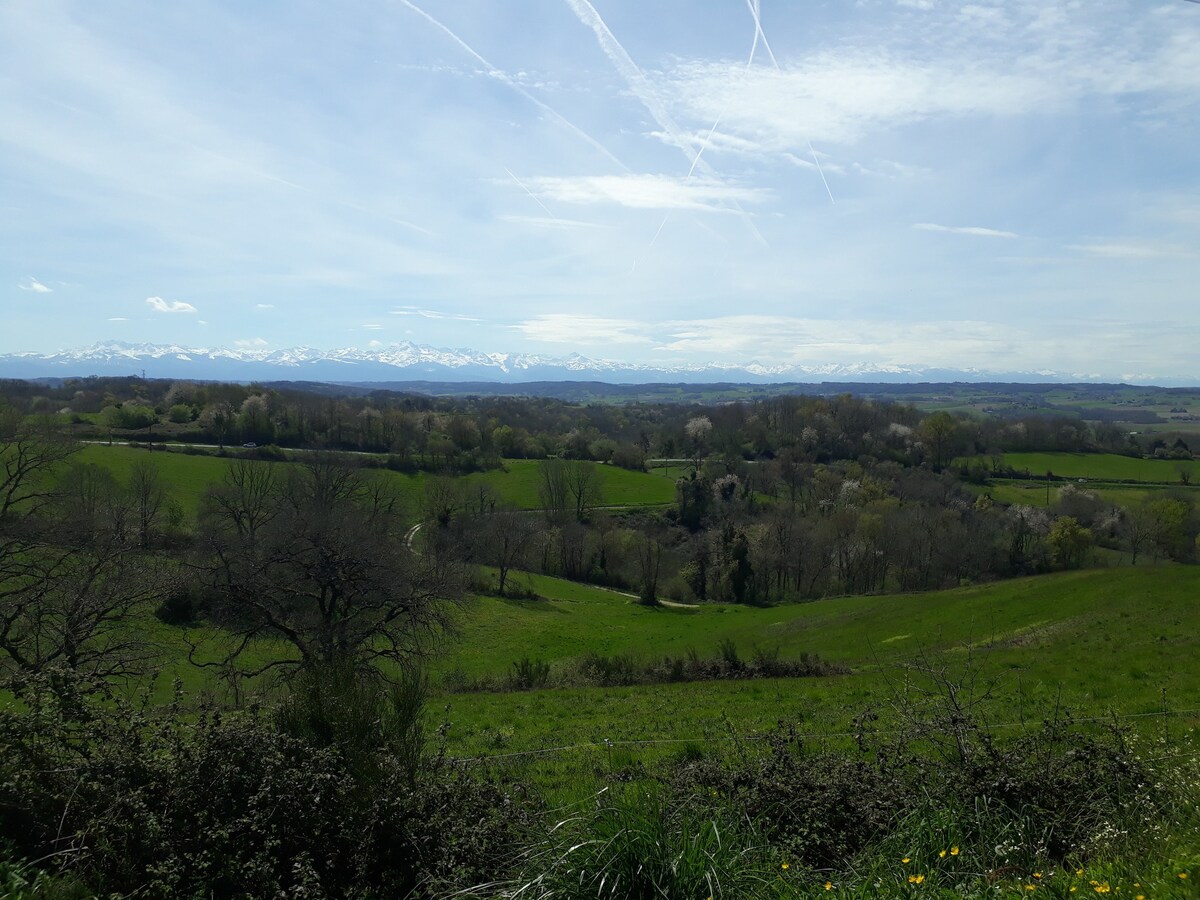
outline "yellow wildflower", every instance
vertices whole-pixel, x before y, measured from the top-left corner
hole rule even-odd
[[[1178,874],[1179,879],[1186,880],[1188,877],[1188,873],[1184,872],[1182,872]]]
[[[920,885],[925,879],[925,874],[917,874],[915,875],[910,875],[908,878],[908,883]]]
[[[906,856],[902,859],[902,863],[904,864],[908,864],[911,860],[911,858]]]
[[[789,869],[790,867],[789,863],[785,862],[781,864],[781,869],[785,871]]]
[[[955,846],[950,849],[950,855],[955,856],[959,855],[960,851],[960,847]]]
[[[827,881],[824,886],[824,887],[826,891],[831,891],[833,888],[832,882],[828,881]]]
[[[939,858],[945,858],[948,852],[944,849],[938,853]]]
[[[1026,886],[1025,884],[1025,890],[1028,891],[1035,891],[1036,889],[1036,885],[1031,884],[1027,884]]]

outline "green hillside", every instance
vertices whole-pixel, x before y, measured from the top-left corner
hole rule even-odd
[[[1000,719],[1020,716],[1017,697],[1029,713],[1061,696],[1063,703],[1088,715],[1152,712],[1161,708],[1164,688],[1172,707],[1196,706],[1200,685],[1200,568],[1161,567],[1152,569],[1079,571],[926,594],[839,598],[775,608],[708,606],[697,609],[645,608],[620,595],[546,578],[532,578],[532,586],[549,601],[480,600],[463,621],[461,643],[436,667],[440,671],[503,675],[513,662],[529,655],[566,667],[588,653],[631,653],[646,659],[695,651],[711,657],[722,639],[732,639],[746,657],[757,647],[779,647],[784,658],[807,652],[851,666],[851,675],[818,678],[676,684],[634,688],[555,689],[527,693],[454,695],[450,697],[453,744],[460,751],[480,752],[500,746],[512,750],[608,739],[678,739],[710,735],[730,725],[742,734],[771,727],[779,721],[804,721],[815,731],[843,730],[859,711],[885,703],[895,665],[923,648],[946,652],[950,660],[964,660],[968,646],[979,650],[988,670],[1001,678],[1004,703],[996,710]]]

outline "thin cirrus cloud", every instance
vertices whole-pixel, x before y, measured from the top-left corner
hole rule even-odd
[[[976,226],[948,226],[931,223],[916,223],[912,227],[917,230],[983,237],[1002,238],[1016,238],[1020,236],[1015,232]]]
[[[741,141],[741,150],[756,146],[765,152],[802,148],[809,139],[850,144],[871,133],[924,123],[957,119],[1054,113],[1096,97],[1119,97],[1150,91],[1182,96],[1200,89],[1195,47],[1200,34],[1198,17],[1172,16],[1170,38],[1162,37],[1163,16],[1137,15],[1112,32],[1104,23],[1117,20],[1059,9],[1056,16],[1048,14],[1047,4],[1018,3],[1010,13],[996,9],[993,16],[954,14],[920,16],[927,49],[913,50],[908,32],[898,27],[872,34],[869,29],[837,46],[772,67],[746,67],[732,60],[681,59],[661,72],[656,87],[667,102],[702,120],[720,118],[722,129]],[[1111,53],[1113,40],[1141,52]],[[1023,53],[1012,53],[1019,34]]]
[[[29,277],[18,285],[20,290],[30,292],[43,294],[52,292],[51,288],[44,284],[34,277]]]
[[[420,308],[412,306],[405,306],[391,310],[390,314],[396,316],[410,316],[433,320],[448,320],[477,323],[482,322],[480,318],[454,313],[448,313],[440,311]]]
[[[739,212],[731,204],[764,202],[771,197],[770,189],[738,186],[702,179],[650,174],[636,175],[582,176],[572,177],[537,177],[525,181],[531,192],[542,198],[568,204],[583,205],[609,204],[633,209],[684,210],[715,212]]]
[[[1070,245],[1067,249],[1077,251],[1092,257],[1119,260],[1136,260],[1177,259],[1196,258],[1196,251],[1173,245],[1139,242],[1102,242],[1100,243]]]
[[[180,314],[194,314],[198,312],[197,308],[191,304],[183,301],[167,301],[160,297],[147,297],[146,302],[152,311],[157,313]]]

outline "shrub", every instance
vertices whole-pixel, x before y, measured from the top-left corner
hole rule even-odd
[[[486,873],[502,872],[514,857],[531,815],[530,803],[461,769],[435,761],[413,772],[392,725],[377,733],[363,719],[379,698],[352,697],[340,720],[329,707],[332,692],[304,697],[278,715],[288,730],[277,728],[272,716],[251,713],[227,716],[205,711],[188,721],[173,707],[164,719],[149,717],[112,697],[105,704],[85,705],[63,677],[64,690],[50,691],[46,684],[15,685],[24,706],[0,710],[0,841],[9,840],[17,857],[52,860],[59,870],[83,879],[94,892],[157,897],[196,896],[431,896]],[[390,697],[391,715],[402,723],[412,718]]]
[[[513,663],[508,682],[513,690],[528,690],[545,687],[549,679],[550,673],[550,664],[540,659],[532,660],[525,656],[520,660]]]

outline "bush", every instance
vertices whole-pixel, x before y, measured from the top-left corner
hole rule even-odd
[[[509,685],[514,690],[528,690],[545,687],[549,679],[550,671],[550,664],[540,659],[533,660],[525,657],[517,662],[513,663],[509,678]]]
[[[0,841],[8,840],[18,858],[51,859],[60,870],[83,879],[94,892],[157,897],[198,896],[429,896],[507,869],[533,813],[529,802],[454,766],[434,761],[414,772],[390,725],[375,733],[362,718],[375,699],[359,697],[340,721],[331,712],[332,693],[301,699],[279,714],[286,731],[262,714],[222,715],[207,711],[188,721],[173,707],[165,719],[151,718],[112,698],[102,705],[84,705],[64,677],[62,690],[50,691],[47,684],[15,685],[24,707],[0,710]],[[402,723],[412,717],[393,713]]]

